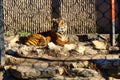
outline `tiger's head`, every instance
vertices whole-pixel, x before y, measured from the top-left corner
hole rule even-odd
[[[53,30],[58,33],[61,34],[65,34],[63,33],[67,32],[67,21],[66,23],[65,19],[54,19],[52,20],[53,24],[52,29]]]

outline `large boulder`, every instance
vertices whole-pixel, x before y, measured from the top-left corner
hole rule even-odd
[[[9,71],[12,73],[10,74],[17,78],[22,79],[26,79],[39,77],[41,75],[40,71],[36,69],[29,66],[14,66],[10,67]]]
[[[106,43],[102,41],[97,40],[93,40],[92,43],[93,44],[95,49],[101,49],[99,50],[103,49],[106,49],[107,47],[107,43]]]
[[[21,65],[22,66],[18,65],[20,66],[13,66],[9,67],[8,71],[10,71],[11,75],[15,77],[16,78],[21,79],[25,79],[40,78],[47,78],[54,77],[60,75],[62,75],[64,72],[64,68],[56,66],[57,67],[37,67],[27,66],[23,65],[25,66]]]

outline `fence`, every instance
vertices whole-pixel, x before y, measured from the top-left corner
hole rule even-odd
[[[42,1],[43,0],[13,0],[7,1],[9,0],[3,0],[3,4],[4,20],[4,29],[5,31],[12,30],[17,32],[18,31],[32,32],[35,33],[39,32],[43,32],[47,31],[51,29],[51,19],[53,18],[57,18],[62,17],[66,19],[68,23],[69,28],[68,29],[68,33],[71,34],[79,34],[98,33],[110,33],[111,31],[111,11],[110,13],[111,8],[110,4],[110,0],[48,0],[50,1],[46,0]],[[120,31],[119,30],[119,25],[118,12],[118,5],[117,0],[116,1],[116,32]]]
[[[110,34],[112,30],[111,25],[112,27],[111,18],[111,4],[110,0],[0,0],[0,61],[1,65],[4,65],[5,64],[4,55],[4,47],[3,32],[11,31],[16,32],[30,32],[32,33],[45,32],[51,29],[51,22],[52,18],[58,18],[62,17],[66,19],[68,23],[68,33],[71,34],[83,34],[98,33],[96,34],[104,33],[108,33]],[[64,63],[65,60],[71,61],[71,59],[74,61],[89,60],[93,59],[96,60],[100,60],[102,64],[107,62],[112,64],[118,62],[120,63],[120,55],[113,55],[109,54],[111,55],[95,55],[97,56],[91,55],[87,55],[79,56],[75,58],[72,56],[68,58],[63,58],[61,59]],[[120,0],[115,0],[115,24],[115,29],[116,33],[119,33],[120,27],[119,28],[120,16],[119,10],[120,6]],[[59,61],[60,61],[60,59],[52,58],[54,59],[52,60]],[[22,61],[25,62],[25,60]],[[44,55],[43,58],[44,60]]]
[[[51,29],[51,19],[53,18],[57,18],[62,17],[66,19],[68,23],[68,33],[71,34],[80,34],[99,33],[110,33],[111,31],[111,5],[110,0],[3,0],[3,2],[1,4],[1,13],[0,17],[3,18],[4,18],[4,29],[5,32],[11,30],[15,32],[19,32],[23,31],[26,32],[30,32],[34,33],[43,32],[47,31]],[[118,2],[120,1],[116,0],[115,0],[116,2],[116,27],[115,25],[116,32],[119,32],[119,12],[119,8],[118,10],[120,4]],[[1,39],[1,44],[4,42],[2,42],[3,40],[2,35],[0,35]],[[3,45],[1,45],[1,51],[3,54]],[[3,28],[3,23],[1,19],[1,27],[2,28]],[[3,30],[3,29],[2,29],[0,29],[2,34]],[[2,10],[3,12],[3,17],[2,15]]]

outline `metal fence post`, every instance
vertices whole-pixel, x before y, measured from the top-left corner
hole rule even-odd
[[[112,28],[111,41],[113,47],[115,44],[115,0],[111,0],[111,11],[112,23]]]
[[[4,43],[3,30],[3,2],[2,4],[3,0],[0,0],[0,65],[4,65],[5,63],[4,56],[5,58],[4,47]]]

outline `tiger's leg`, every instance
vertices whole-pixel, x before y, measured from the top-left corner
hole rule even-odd
[[[71,44],[76,44],[74,42],[64,41],[63,41],[59,39],[57,41],[56,39],[56,44],[60,45]]]
[[[75,42],[66,41],[66,44],[75,44]]]
[[[50,42],[51,41],[51,37],[49,36],[46,37],[47,42]]]

